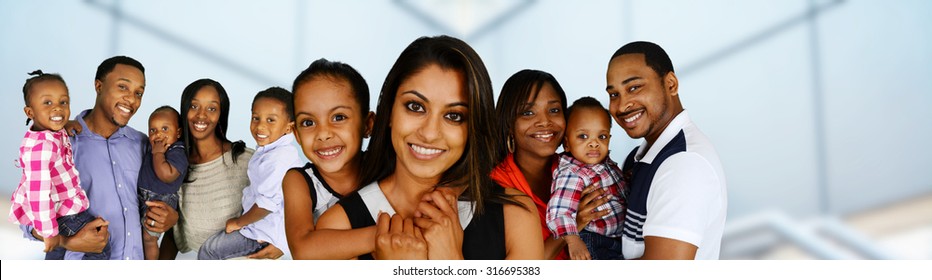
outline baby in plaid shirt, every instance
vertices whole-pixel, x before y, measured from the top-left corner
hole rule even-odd
[[[622,259],[621,240],[625,210],[625,186],[618,165],[608,157],[608,147],[610,138],[611,118],[608,111],[593,97],[584,97],[574,102],[567,110],[567,123],[564,142],[565,153],[561,155],[558,168],[554,170],[551,196],[547,208],[547,226],[556,238],[562,238],[566,241],[571,259]],[[580,198],[585,187],[598,183],[605,190],[609,200],[606,204],[599,206],[596,211],[611,207],[610,214],[593,220],[582,229],[577,226],[576,219]]]
[[[31,73],[23,88],[25,106],[24,111],[27,116],[26,124],[34,120],[34,123],[26,133],[21,143],[19,164],[24,171],[19,185],[12,195],[9,220],[15,224],[30,225],[35,228],[35,233],[42,237],[45,247],[44,251],[53,256],[53,251],[61,251],[61,236],[73,236],[96,217],[88,213],[89,201],[84,190],[80,187],[78,173],[72,158],[72,147],[68,137],[63,129],[70,116],[69,93],[63,78],[56,74],[47,74],[38,70]],[[109,243],[101,253],[86,253],[83,259],[109,259]]]

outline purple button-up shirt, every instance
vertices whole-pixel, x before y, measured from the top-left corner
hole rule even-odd
[[[128,126],[121,127],[107,139],[91,131],[82,118],[91,110],[86,110],[79,114],[76,118],[84,130],[71,139],[74,155],[74,161],[79,173],[80,182],[87,194],[90,204],[88,211],[92,215],[101,217],[109,222],[111,259],[128,259],[139,260],[144,259],[137,187],[137,179],[144,151],[148,140],[144,134]],[[84,253],[67,251],[64,259],[82,259]],[[31,227],[25,228],[27,237],[31,238]]]

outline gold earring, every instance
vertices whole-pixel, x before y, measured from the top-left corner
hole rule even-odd
[[[509,153],[514,153],[515,146],[514,137],[511,135],[509,135],[506,140],[506,146]]]

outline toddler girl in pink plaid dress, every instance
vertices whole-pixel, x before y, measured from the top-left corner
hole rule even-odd
[[[64,249],[59,246],[62,236],[73,236],[86,224],[96,218],[87,212],[89,202],[84,190],[80,187],[78,173],[72,158],[72,147],[68,137],[63,129],[70,116],[69,93],[64,80],[58,74],[47,74],[39,70],[31,73],[23,88],[25,106],[24,111],[28,118],[26,122],[35,121],[22,139],[19,164],[24,171],[19,185],[12,195],[9,222],[35,227],[35,233],[44,239],[46,256],[62,254]],[[83,259],[109,259],[109,245],[100,253],[86,253]]]

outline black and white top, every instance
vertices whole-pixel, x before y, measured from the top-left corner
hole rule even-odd
[[[505,235],[503,205],[492,201],[486,202],[483,216],[474,216],[473,203],[468,201],[458,201],[458,211],[461,226],[464,230],[463,241],[463,253],[464,259],[485,260],[505,259]],[[395,212],[376,181],[339,201],[349,219],[352,229],[376,225],[376,221],[380,211],[393,215]],[[359,259],[373,259],[372,254],[359,255]]]
[[[691,121],[685,110],[670,122],[650,149],[645,149],[646,142],[631,152],[625,161],[623,169],[630,191],[622,241],[625,259],[640,258],[644,253],[644,236],[658,236],[687,242],[698,247],[695,259],[718,259],[727,209],[727,199],[725,175],[716,151],[710,141]]]
[[[311,163],[307,163],[302,167],[297,167],[290,169],[298,171],[304,178],[308,185],[313,204],[313,215],[315,223],[316,223],[321,215],[328,209],[337,203],[343,196],[331,188],[326,181],[322,179],[318,176],[319,172],[315,166]]]

